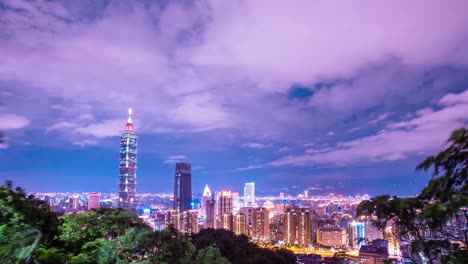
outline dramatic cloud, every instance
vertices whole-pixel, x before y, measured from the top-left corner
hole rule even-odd
[[[456,1],[448,5],[442,1],[434,1],[430,3],[426,1],[394,1],[385,3],[369,1],[365,1],[358,5],[351,3],[296,1],[294,5],[280,1],[232,1],[225,3],[210,1],[212,23],[208,25],[203,40],[204,45],[198,46],[193,56],[193,63],[210,66],[214,65],[237,69],[241,66],[253,79],[277,79],[286,81],[309,82],[311,78],[353,75],[360,68],[369,63],[379,63],[391,57],[399,58],[406,64],[415,66],[433,64],[460,63],[466,65],[468,61],[467,48],[462,46],[468,35],[464,27],[468,20],[465,13],[466,1]],[[271,86],[267,89],[278,89]]]
[[[466,125],[468,70],[467,1],[398,1],[387,2],[363,1],[358,5],[344,2],[299,0],[292,3],[281,1],[223,1],[211,0],[189,1],[21,1],[7,0],[0,3],[0,125],[10,139],[8,152],[24,146],[14,142],[30,142],[35,146],[46,148],[59,145],[92,146],[94,151],[109,151],[106,137],[118,137],[124,128],[127,108],[134,108],[135,130],[140,137],[142,148],[151,146],[162,165],[184,160],[201,164],[208,178],[218,176],[208,173],[213,165],[212,171],[234,170],[234,174],[255,173],[255,168],[280,169],[285,165],[322,166],[342,166],[368,161],[400,162],[420,153],[440,148],[451,129]],[[187,154],[167,158],[173,152]],[[255,177],[274,177],[259,173]],[[296,177],[286,177],[284,181],[292,181]],[[54,140],[42,140],[52,135]],[[240,177],[229,177],[234,181]]]
[[[338,143],[333,147],[306,150],[307,154],[296,156],[287,156],[268,164],[274,166],[294,165],[309,166],[325,165],[346,166],[351,164],[382,161],[392,161],[406,158],[409,155],[436,151],[442,148],[452,130],[465,126],[468,121],[468,102],[461,100],[457,100],[458,104],[447,106],[439,110],[434,110],[431,108],[426,108],[417,112],[414,117],[408,120],[388,124],[385,128],[374,135],[363,137],[355,140]],[[445,105],[449,99],[457,97],[464,98],[466,92],[459,94],[449,94],[445,96],[439,101],[439,105]]]
[[[319,117],[326,108],[336,111],[359,111],[379,104],[379,100],[406,95],[420,82],[428,65],[467,65],[466,46],[461,44],[468,36],[463,27],[468,21],[463,11],[464,1],[456,1],[450,5],[440,2],[402,2],[389,4],[368,2],[365,9],[351,4],[318,3],[299,1],[294,5],[277,1],[232,2],[204,1],[194,4],[171,3],[167,5],[150,4],[146,6],[130,2],[110,6],[48,2],[28,2],[6,1],[3,12],[3,29],[9,37],[0,41],[0,49],[9,51],[1,54],[0,80],[17,81],[45,96],[62,98],[74,102],[91,104],[93,112],[98,112],[102,123],[117,117],[116,112],[130,106],[136,108],[148,131],[163,130],[207,131],[223,128],[241,128],[257,136],[267,131],[279,131],[273,137],[284,136],[284,127],[297,126],[307,130],[311,127],[302,124],[303,118],[307,118],[300,106],[289,105],[275,98],[276,92],[286,93],[294,83],[338,82],[334,85],[315,91],[307,104],[317,112],[310,113],[320,124],[329,121]],[[254,104],[262,101],[263,111],[271,114],[275,122],[267,123]],[[368,64],[386,64],[377,68],[377,72],[368,69]],[[110,136],[116,133],[96,132],[97,137]],[[408,66],[387,66],[389,61]],[[85,128],[78,131],[90,134],[94,133]],[[427,16],[439,18],[427,20]],[[92,12],[83,12],[93,7]],[[254,124],[260,129],[251,129]]]

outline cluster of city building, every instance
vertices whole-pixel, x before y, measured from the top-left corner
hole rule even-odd
[[[181,232],[188,234],[196,233],[203,228],[226,229],[238,235],[245,235],[254,242],[261,244],[269,244],[273,243],[277,246],[285,246],[293,249],[326,251],[343,250],[358,252],[367,263],[377,263],[389,257],[399,257],[398,243],[392,236],[391,227],[383,232],[373,226],[371,220],[356,217],[355,212],[356,207],[365,197],[346,197],[338,195],[315,196],[309,197],[307,189],[303,194],[293,197],[282,193],[274,197],[255,197],[255,182],[245,183],[243,194],[230,190],[220,190],[212,193],[207,184],[201,197],[193,197],[191,165],[187,163],[175,163],[174,190],[172,197],[166,195],[136,194],[137,176],[137,137],[134,133],[131,108],[125,130],[120,139],[119,188],[118,195],[91,193],[78,195],[74,194],[37,194],[38,197],[48,202],[54,210],[76,213],[83,210],[91,210],[102,206],[117,207],[138,212],[141,218],[155,230],[160,230],[172,225]]]

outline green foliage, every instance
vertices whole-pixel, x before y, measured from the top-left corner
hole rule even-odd
[[[238,263],[296,263],[296,256],[291,252],[287,250],[272,250],[260,248],[256,245],[248,241],[247,237],[242,235],[238,236],[234,235],[232,232],[221,229],[203,229],[198,234],[194,234],[192,237],[197,250],[201,250],[210,246],[216,247],[220,252],[223,257],[227,258],[228,261],[235,264]]]
[[[65,263],[71,258],[70,254],[68,254],[65,252],[59,249],[55,248],[47,248],[41,247],[37,249],[36,254],[36,258],[38,263],[45,264],[58,264]]]
[[[53,237],[57,232],[58,220],[56,214],[52,212],[47,204],[32,197],[27,197],[25,191],[20,187],[13,189],[12,182],[8,181],[5,185],[0,185],[0,259],[4,260],[4,263],[16,263],[22,260],[27,261],[34,250],[40,244],[53,245]]]
[[[122,209],[100,208],[86,213],[65,215],[59,218],[63,224],[59,227],[60,233],[58,238],[70,252],[77,253],[81,251],[82,247],[86,242],[93,241],[100,238],[104,238],[110,240],[124,234],[128,228],[149,229],[138,216],[131,212]]]
[[[226,258],[222,256],[218,248],[214,247],[210,245],[210,246],[204,248],[199,251],[197,255],[195,263],[198,264],[228,264],[230,263]]]
[[[468,129],[462,128],[453,132],[448,142],[449,146],[444,150],[436,155],[427,157],[416,169],[426,171],[433,167],[433,177],[418,197],[407,198],[385,195],[375,197],[368,201],[361,202],[357,209],[357,215],[375,216],[379,219],[373,223],[379,228],[383,229],[392,222],[397,228],[397,236],[400,240],[410,242],[411,257],[417,260],[426,259],[430,264],[439,260],[445,263],[459,263],[458,261],[467,256],[468,234],[467,226],[468,218],[468,187],[467,180],[468,158]],[[464,230],[463,237],[453,235],[453,229]],[[464,245],[466,248],[460,248],[459,244]],[[450,225],[452,231],[447,230]],[[431,235],[426,235],[430,231]]]
[[[93,264],[95,263],[100,264],[113,263],[117,263],[121,261],[117,253],[114,242],[100,238],[93,241],[87,242],[83,245],[81,252],[76,256],[72,257],[70,263],[83,264]],[[128,263],[127,261],[122,263]]]
[[[18,187],[14,189],[11,181],[7,181],[5,185],[0,185],[0,226],[6,225],[3,229],[4,232],[9,232],[12,234],[25,231],[34,228],[40,231],[44,242],[47,243],[51,243],[53,238],[57,233],[58,220],[56,214],[50,210],[48,204],[31,196],[27,197],[25,192],[22,188]]]

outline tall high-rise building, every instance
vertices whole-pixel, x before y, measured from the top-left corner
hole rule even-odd
[[[204,206],[205,206],[206,212],[206,216],[204,224],[204,228],[216,228],[216,201],[212,199],[208,199],[210,200],[207,200]]]
[[[201,204],[202,217],[205,219],[206,219],[206,209],[207,201],[211,199],[212,195],[211,196],[211,192],[208,186],[209,185],[206,185],[203,192]]]
[[[180,211],[178,212],[183,212],[191,209],[192,196],[191,183],[191,165],[188,163],[176,163],[175,173],[174,194],[174,209]]]
[[[237,214],[237,212],[238,212],[240,208],[240,204],[239,202],[240,198],[239,197],[239,193],[237,192],[232,192],[233,206],[233,214]]]
[[[95,209],[100,207],[100,194],[98,193],[92,193],[88,195],[88,210],[90,210]]]
[[[129,115],[126,126],[125,132],[121,135],[120,148],[120,163],[119,170],[120,168],[119,183],[119,207],[124,209],[133,210],[135,209],[136,180],[137,160],[137,137],[134,133],[133,123],[132,118],[132,109],[129,109],[128,113]]]
[[[183,213],[183,229],[182,231],[187,234],[191,234],[198,233],[198,212],[195,210],[188,210],[184,212]]]
[[[284,218],[284,242],[289,245],[296,244],[297,226],[297,213],[294,209],[290,208],[286,208]]]
[[[244,190],[244,206],[246,207],[255,205],[255,183],[253,182],[248,182],[250,183],[245,183]]]
[[[218,227],[224,228],[224,226],[229,227],[231,227],[231,229],[226,228],[224,229],[232,230],[232,223],[228,223],[228,222],[230,218],[232,222],[233,208],[233,200],[232,193],[229,191],[222,191],[216,193],[216,199],[217,215]],[[226,215],[230,215],[230,217],[228,216]]]
[[[233,214],[231,213],[225,213],[221,215],[220,228],[231,231],[233,231]]]
[[[311,231],[310,229],[311,225],[310,220],[311,222],[310,213],[306,208],[301,208],[298,213],[298,217],[297,240],[297,244],[304,246],[310,245],[311,243]]]
[[[75,197],[71,197],[70,200],[71,208],[74,210],[78,209],[79,205],[79,202],[78,197],[74,196]]]
[[[306,246],[311,244],[311,233],[310,229],[311,225],[310,216],[310,212],[305,208],[287,208],[285,212],[284,221],[284,240],[286,244],[294,244],[299,245]]]
[[[357,221],[353,221],[350,223],[349,230],[349,238],[350,246],[351,246],[356,249],[359,249],[361,246],[366,244],[365,240],[366,236],[365,223],[363,222]]]
[[[256,208],[250,207],[242,207],[241,209],[240,207],[239,213],[245,215],[246,217],[246,232],[245,234],[250,237],[252,232],[251,232],[253,228],[253,217],[254,209]]]
[[[170,210],[165,213],[165,224],[166,226],[173,225],[176,229],[180,230],[181,228],[180,219],[180,215],[178,211],[176,210]]]
[[[236,235],[239,235],[244,234],[242,235],[247,235],[246,228],[246,217],[244,214],[240,213],[234,217],[234,230],[233,230]]]
[[[259,208],[255,208],[253,212],[252,226],[252,230],[251,235],[252,239],[258,241],[267,241],[270,239],[269,224],[269,212],[266,208],[260,207]]]

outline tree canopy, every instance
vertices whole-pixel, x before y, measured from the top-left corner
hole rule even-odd
[[[215,263],[220,264],[231,263],[295,263],[296,257],[289,251],[275,251],[259,248],[244,236],[237,236],[230,232],[223,230],[203,230],[198,234],[190,236],[181,233],[172,226],[160,231],[154,231],[132,212],[120,209],[101,208],[86,212],[59,216],[50,210],[48,204],[31,196],[27,196],[22,188],[13,188],[12,181],[0,186],[0,255],[1,263],[40,263],[49,264],[68,263],[73,264],[142,263],[192,264],[197,263],[204,264]]]
[[[374,225],[383,230],[387,226],[392,225],[396,227],[395,236],[409,246],[406,256],[416,263],[435,263],[441,261],[447,263],[461,263],[468,258],[467,250],[468,240],[468,232],[467,228],[468,218],[468,190],[467,179],[468,157],[468,129],[462,128],[453,132],[448,141],[448,147],[436,155],[427,157],[416,169],[426,171],[432,169],[433,177],[417,197],[401,198],[396,196],[384,195],[375,197],[370,200],[361,202],[357,209],[357,214],[363,216],[375,216]]]

